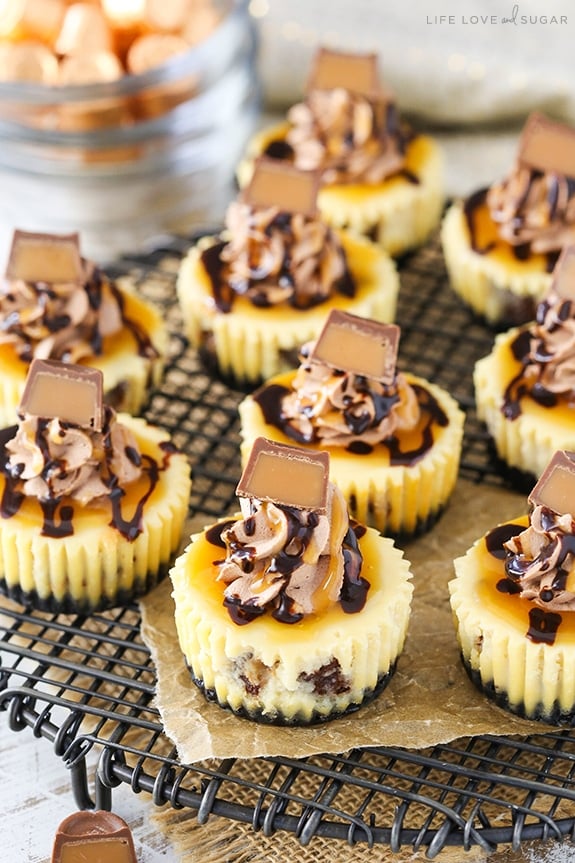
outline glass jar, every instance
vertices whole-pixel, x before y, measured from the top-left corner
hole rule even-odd
[[[256,120],[259,103],[255,61],[256,35],[246,0],[230,0],[216,29],[199,44],[161,66],[139,75],[127,75],[113,82],[61,87],[22,83],[0,83],[0,268],[5,260],[14,228],[57,233],[79,231],[83,254],[103,264],[125,251],[134,251],[154,244],[162,234],[187,231],[220,222],[233,190],[233,172]]]

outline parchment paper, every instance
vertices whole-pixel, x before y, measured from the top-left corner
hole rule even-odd
[[[158,674],[156,702],[167,734],[175,742],[181,762],[188,763],[209,758],[280,756],[298,758],[321,753],[338,753],[366,745],[388,745],[417,749],[476,734],[521,735],[550,729],[539,722],[521,720],[492,704],[471,684],[461,664],[446,584],[453,576],[453,559],[466,551],[480,535],[499,523],[527,511],[525,496],[460,480],[446,512],[430,533],[404,546],[405,555],[412,564],[415,588],[409,632],[405,648],[390,684],[375,701],[345,718],[308,728],[287,728],[268,726],[236,717],[232,713],[206,701],[191,680],[177,641],[169,578],[142,602],[142,635],[152,653]]]

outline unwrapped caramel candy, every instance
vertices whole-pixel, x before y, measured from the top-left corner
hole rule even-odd
[[[312,216],[317,215],[317,198],[320,182],[320,173],[315,171],[303,171],[288,163],[263,157],[256,160],[250,182],[240,198],[247,203],[257,208],[278,207],[281,211]]]
[[[334,369],[349,372],[376,380],[389,387],[394,383],[400,332],[400,328],[394,324],[384,324],[337,310],[332,309],[307,359],[311,362],[320,362]]]
[[[575,178],[575,129],[560,123],[553,121],[538,113],[533,113],[529,117],[522,132],[519,144],[518,158],[519,164],[533,170],[556,173]]]
[[[327,452],[310,452],[303,449],[273,442],[260,436],[254,442],[248,461],[236,490],[238,497],[253,498],[299,509],[312,510],[321,513],[326,512],[329,475],[329,456]]]
[[[528,497],[528,502],[533,506],[544,506],[559,515],[569,514],[575,518],[575,452],[560,450],[555,453]]]
[[[0,0],[0,81],[24,81],[53,85],[75,85],[96,84],[116,79],[125,74],[142,74],[185,52],[208,36],[220,23],[221,13],[213,7],[213,0]],[[168,102],[164,110],[170,110],[172,103]],[[78,58],[75,62],[69,62],[70,57]]]
[[[113,813],[101,810],[77,812],[69,816],[59,825],[54,842],[51,863],[138,863],[131,832],[126,822],[121,818]]]
[[[78,365],[65,363],[54,360],[34,359],[30,365],[24,390],[18,410],[19,416],[30,415],[47,419],[57,418],[63,422],[71,423],[80,427],[101,431],[103,426],[104,413],[103,398],[103,376],[101,370]]]

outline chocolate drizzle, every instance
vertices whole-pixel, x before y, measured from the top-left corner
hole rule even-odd
[[[380,442],[379,446],[384,446],[389,451],[389,465],[408,465],[416,463],[430,450],[434,443],[433,428],[434,424],[444,428],[448,423],[448,417],[432,394],[420,384],[410,384],[415,392],[420,409],[425,418],[421,430],[421,441],[418,446],[403,451],[401,437],[394,435]],[[322,442],[315,431],[312,437],[302,434],[283,414],[282,402],[291,391],[288,387],[276,384],[269,384],[262,387],[253,394],[253,399],[259,406],[266,424],[273,425],[294,441],[305,444]],[[376,416],[372,425],[376,426],[391,408],[397,399],[393,396],[375,397]],[[360,440],[356,440],[349,443],[345,449],[358,456],[368,456],[373,450],[373,446]],[[351,433],[360,435],[357,426],[357,417],[353,417],[353,422],[349,422],[350,415],[344,414]]]
[[[81,322],[77,324],[77,337],[87,343],[93,356],[101,355],[104,349],[102,336],[99,326],[98,313],[102,305],[104,288],[108,288],[120,312],[123,325],[131,334],[134,339],[140,356],[154,358],[158,357],[158,352],[139,323],[129,318],[125,311],[125,297],[112,281],[104,278],[100,269],[83,261],[88,275],[84,284],[78,286],[77,290],[84,290],[87,296],[89,308],[94,318],[91,323]],[[27,289],[34,293],[36,307],[42,311],[39,323],[44,325],[48,333],[57,333],[71,325],[70,317],[61,311],[61,300],[51,284],[41,281],[26,283]],[[20,311],[14,310],[8,314],[0,324],[0,329],[4,332],[14,333],[20,341],[17,347],[18,354],[23,361],[29,363],[33,359],[36,342],[27,329],[27,317]],[[52,357],[65,361],[71,361],[70,349],[65,347]],[[10,302],[14,301],[14,296],[7,292],[4,297]],[[56,309],[50,313],[50,303],[56,303]]]
[[[172,453],[178,451],[169,443],[165,446],[159,445],[164,451],[164,458],[161,466],[149,455],[140,456],[137,452],[134,457],[141,459],[142,473],[147,479],[148,487],[138,500],[131,518],[126,518],[122,510],[122,502],[127,492],[119,485],[118,478],[111,469],[110,464],[112,456],[110,430],[111,408],[106,408],[104,432],[105,465],[101,475],[102,480],[109,490],[109,498],[112,514],[110,525],[129,541],[135,540],[142,530],[142,519],[144,506],[158,483],[160,471],[165,469]],[[11,518],[17,514],[26,498],[21,489],[20,470],[10,466],[5,444],[16,435],[17,425],[0,431],[0,473],[5,481],[0,502],[0,516],[5,519]],[[74,510],[67,497],[50,497],[36,501],[43,515],[42,535],[58,538],[74,535]],[[52,471],[62,469],[61,465],[50,458],[49,452],[40,431],[47,421],[39,420],[36,441],[44,457],[43,477],[48,477]]]
[[[562,620],[561,615],[554,612],[549,612],[539,607],[535,607],[529,610],[529,628],[527,632],[527,637],[535,643],[553,644]]]
[[[485,542],[487,551],[498,560],[503,562],[505,577],[497,581],[496,589],[499,593],[519,597],[524,591],[523,579],[529,574],[529,570],[533,565],[533,559],[523,554],[517,554],[505,548],[505,543],[525,530],[524,524],[506,523],[495,528],[486,535]],[[549,562],[559,548],[559,554],[554,565],[556,571],[550,588],[540,589],[537,600],[540,604],[553,601],[556,595],[565,591],[571,565],[564,566],[568,557],[575,555],[575,535],[567,533],[553,531],[551,541],[541,549],[537,559],[541,565],[541,574],[551,570]],[[550,611],[538,604],[529,609],[529,626],[525,636],[536,643],[553,644],[562,621],[561,615],[554,611]],[[544,530],[551,529],[555,522],[555,514],[544,510],[542,516]],[[527,597],[531,605],[534,599]]]
[[[540,338],[534,343],[533,335],[530,329],[523,329],[513,340],[509,347],[514,358],[520,365],[520,369],[507,385],[504,391],[501,411],[508,420],[514,420],[522,413],[521,400],[527,396],[544,408],[552,408],[558,404],[559,396],[547,389],[540,380],[528,382],[525,376],[525,370],[528,365],[533,368],[539,363],[539,375],[543,373],[546,363],[553,357],[546,350],[544,341]],[[545,303],[540,303],[538,309],[538,315],[545,313]],[[570,307],[570,303],[565,303],[564,307]]]
[[[262,291],[257,290],[259,283],[257,279],[249,279],[240,285],[234,287],[228,278],[228,265],[222,258],[222,251],[227,244],[223,241],[219,241],[203,249],[201,256],[201,261],[208,276],[215,305],[219,312],[226,314],[232,311],[233,304],[237,295],[246,296],[255,307],[260,308],[270,307],[274,305],[268,298],[266,293],[269,277],[264,278],[261,283]],[[304,311],[319,305],[329,299],[325,295],[307,294],[294,290],[285,302],[293,308]],[[333,285],[333,291],[347,297],[354,298],[356,290],[354,279],[347,265],[345,251],[341,249],[344,262],[344,273]],[[286,244],[286,252],[278,275],[274,277],[280,287],[294,287],[294,281],[291,272],[290,242]],[[281,212],[266,227],[266,233],[271,233],[272,229],[281,230],[289,240],[290,235],[289,214]]]
[[[282,506],[288,522],[288,538],[284,547],[272,562],[273,571],[285,582],[273,604],[272,617],[281,623],[292,624],[299,622],[304,615],[294,610],[293,602],[284,590],[289,585],[289,576],[302,564],[304,552],[311,540],[317,521],[315,513]],[[351,522],[342,544],[344,563],[343,582],[339,599],[342,610],[346,613],[357,613],[364,607],[370,585],[368,581],[361,576],[362,556],[358,541],[365,532],[365,527],[355,522]],[[238,625],[248,624],[267,611],[266,607],[248,603],[241,603],[236,596],[224,597],[223,603],[234,623]],[[227,545],[223,536],[227,531],[230,548],[236,556],[240,548],[234,543],[233,530],[234,520],[230,519],[215,524],[205,532],[206,541],[217,548],[226,549]],[[253,550],[248,546],[241,549],[244,571],[248,572]],[[217,566],[224,561],[214,560],[212,565]]]
[[[476,254],[486,255],[493,251],[500,242],[508,248],[516,259],[520,261],[528,260],[532,253],[530,243],[512,245],[498,239],[497,235],[483,246],[479,245],[477,237],[479,232],[476,221],[478,217],[478,211],[485,206],[489,188],[482,188],[472,194],[465,200],[463,209],[469,234],[471,247]],[[550,251],[545,254],[545,269],[547,273],[551,273],[558,259],[559,251]],[[493,222],[494,232],[497,226]]]
[[[391,140],[396,142],[399,153],[405,155],[409,144],[417,137],[414,131],[400,120],[399,113],[394,102],[389,102],[385,107],[382,119],[377,125],[377,133],[376,138],[383,143]],[[296,160],[296,154],[293,146],[284,137],[278,137],[268,142],[263,151],[262,155],[272,159],[289,162],[293,164]],[[404,168],[400,168],[389,176],[401,177],[413,185],[419,185],[421,181],[414,171]],[[336,167],[344,173],[346,169],[345,159]],[[321,169],[321,165],[317,166]]]
[[[505,560],[508,554],[507,550],[503,544],[524,530],[524,526],[516,523],[506,523],[493,529],[486,535],[485,542],[488,553],[499,560]]]

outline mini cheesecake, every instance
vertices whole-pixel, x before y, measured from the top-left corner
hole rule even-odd
[[[500,328],[525,322],[533,318],[536,306],[550,286],[552,270],[557,259],[557,253],[544,254],[531,253],[520,259],[512,246],[499,238],[496,225],[491,219],[485,201],[487,190],[483,190],[464,202],[457,202],[450,207],[444,219],[441,230],[442,247],[452,289],[475,313],[485,319],[489,324]]]
[[[253,385],[278,372],[293,367],[301,340],[316,337],[329,310],[338,308],[384,321],[394,320],[399,283],[394,261],[379,247],[368,240],[332,230],[321,218],[316,205],[320,175],[264,159],[258,161],[249,185],[229,207],[226,216],[226,230],[220,237],[204,238],[183,260],[176,285],[187,337],[208,365],[235,384]]]
[[[136,414],[142,409],[152,387],[158,384],[162,375],[168,337],[165,325],[158,311],[140,297],[123,289],[80,254],[78,234],[46,234],[16,230],[14,234],[4,279],[0,283],[0,425],[15,423],[17,409],[24,387],[30,363],[34,358],[58,360],[100,369],[104,376],[104,389],[107,402],[118,410]]]
[[[102,371],[104,377],[105,401],[119,411],[137,415],[144,406],[153,388],[159,385],[162,378],[168,339],[166,327],[158,311],[135,294],[123,293],[124,318],[121,330],[103,338],[101,353],[82,358],[79,363]],[[5,426],[15,422],[19,402],[23,392],[30,363],[19,357],[12,344],[0,344],[0,425]]]
[[[493,440],[497,454],[508,466],[528,475],[531,481],[540,475],[557,449],[575,450],[575,278],[575,246],[564,248],[553,273],[550,289],[538,305],[534,322],[498,335],[490,353],[476,363],[473,376],[478,417],[484,421]]]
[[[439,222],[443,205],[443,168],[441,150],[431,137],[415,134],[400,118],[393,93],[380,80],[377,55],[373,53],[349,53],[320,47],[314,56],[306,84],[303,101],[291,107],[287,115],[287,122],[262,131],[253,138],[237,173],[240,186],[246,185],[252,175],[254,160],[263,155],[305,170],[317,170],[322,177],[318,205],[323,217],[331,226],[369,237],[392,256],[398,256],[426,241]]]
[[[453,613],[464,666],[475,685],[499,705],[521,716],[557,724],[573,724],[575,716],[575,581],[570,550],[573,545],[573,515],[564,515],[566,507],[572,508],[575,473],[573,453],[558,452],[552,458],[529,498],[534,512],[499,525],[477,541],[464,555],[454,561],[456,577],[449,584]],[[567,476],[568,491],[555,481],[558,474]],[[537,538],[530,543],[529,535]]]
[[[248,509],[230,520],[222,520],[194,537],[171,571],[178,640],[193,679],[208,699],[256,722],[286,725],[304,725],[333,719],[360,707],[379,693],[391,678],[406,636],[412,591],[409,564],[391,540],[348,520],[341,494],[328,482],[328,510],[309,500],[310,483],[303,483],[300,463],[311,469],[328,456],[303,453],[299,448],[279,446],[261,439],[255,444],[243,477],[249,474],[254,457],[269,456],[262,479],[254,484],[260,499],[250,498]],[[297,551],[290,527],[285,544],[278,542],[273,553],[269,552],[265,570],[251,584],[251,599],[230,584],[227,567],[235,554],[248,580],[263,545],[268,547],[284,516],[290,525],[299,524]],[[342,587],[334,588],[336,565],[332,562],[342,551],[334,535],[343,536],[344,565]],[[329,549],[318,554],[314,530],[324,536],[327,517],[330,532]],[[270,601],[262,595],[274,591],[279,578],[283,587]],[[304,564],[307,573],[294,588],[293,581]],[[274,459],[288,459],[284,468],[275,469]],[[248,493],[242,479],[237,494]],[[297,497],[307,497],[303,511]],[[241,541],[246,530],[247,546]]]
[[[317,336],[329,311],[335,308],[383,321],[395,320],[399,281],[398,275],[392,260],[370,241],[338,232],[355,285],[354,297],[336,293],[324,302],[311,308],[299,309],[284,304],[259,308],[242,296],[235,297],[230,312],[220,312],[214,302],[213,274],[206,264],[205,252],[213,249],[215,243],[208,241],[192,249],[182,263],[177,283],[177,292],[184,320],[185,332],[191,343],[200,353],[208,367],[216,368],[222,376],[242,384],[256,384],[295,365],[300,344]]]
[[[533,319],[536,306],[549,289],[552,271],[563,248],[575,241],[575,159],[573,155],[575,144],[575,129],[551,121],[539,114],[531,114],[523,129],[514,166],[501,182],[475,192],[464,201],[454,203],[447,212],[440,232],[445,260],[452,288],[471,309],[495,327],[502,328],[521,324]]]
[[[318,194],[318,206],[325,221],[332,226],[373,240],[392,257],[397,257],[425,243],[439,224],[444,203],[443,176],[443,155],[438,143],[431,136],[416,134],[406,144],[404,166],[400,171],[378,183],[331,183],[323,184]],[[283,123],[263,130],[255,135],[248,146],[247,154],[237,169],[238,182],[242,187],[249,182],[255,159],[262,155],[291,161],[290,147],[284,141],[290,125]]]
[[[0,591],[19,602],[50,612],[86,613],[123,604],[146,592],[166,573],[179,544],[188,507],[191,477],[186,457],[175,449],[165,432],[127,414],[118,414],[101,402],[101,371],[75,365],[33,360],[20,407],[21,419],[18,425],[2,430],[2,457],[0,467]],[[128,460],[129,476],[123,481],[121,459]],[[117,450],[115,433],[121,435],[123,452]],[[69,491],[56,491],[69,483]]]
[[[255,439],[261,436],[283,443],[294,441],[311,451],[329,451],[331,476],[344,495],[352,516],[386,534],[407,536],[423,532],[433,525],[447,504],[457,478],[463,430],[464,415],[453,398],[438,386],[408,372],[402,376],[417,407],[418,415],[413,424],[373,438],[367,437],[368,429],[352,434],[354,416],[349,419],[349,437],[344,435],[336,441],[318,437],[318,430],[339,413],[338,408],[330,408],[311,420],[313,427],[302,433],[298,418],[286,413],[286,400],[292,400],[310,360],[308,352],[299,369],[275,376],[239,404],[242,442],[241,446],[244,463]],[[388,333],[398,331],[396,327],[353,317],[337,311],[329,315],[315,345],[335,326],[337,330],[332,340],[333,357],[326,363],[334,370],[322,386],[326,392],[346,374],[352,382],[357,371],[359,392],[370,386],[369,375],[378,373],[370,365],[369,353],[385,343]],[[352,340],[346,348],[346,331],[348,326],[357,331],[361,347]],[[322,392],[310,397],[310,403],[323,401]],[[308,409],[302,402],[302,423]],[[394,371],[389,377],[394,387]],[[355,357],[359,361],[351,372]]]

